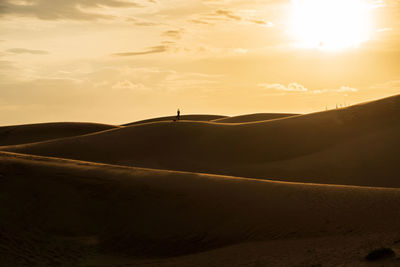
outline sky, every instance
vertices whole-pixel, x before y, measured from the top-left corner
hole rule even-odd
[[[209,114],[232,115],[269,112],[309,113],[376,99],[400,93],[400,1],[392,0],[170,0],[0,0],[0,125],[63,121],[81,121],[120,124],[158,116],[175,115],[178,107],[183,114]]]

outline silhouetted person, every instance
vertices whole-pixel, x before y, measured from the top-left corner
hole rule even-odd
[[[180,111],[178,108],[177,112],[177,116],[176,119],[179,120],[180,120]]]

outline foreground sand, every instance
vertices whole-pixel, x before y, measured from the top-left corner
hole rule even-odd
[[[389,246],[395,249],[399,248],[400,189],[289,183],[180,172],[134,168],[2,152],[0,156],[0,199],[5,200],[0,202],[0,260],[3,266],[31,265],[36,264],[40,266],[64,264],[68,266],[115,266],[120,263],[126,266],[230,266],[234,265],[253,266],[309,266],[313,264],[360,266],[366,264],[363,258],[370,250],[383,246]],[[398,259],[385,260],[385,264],[397,264]]]

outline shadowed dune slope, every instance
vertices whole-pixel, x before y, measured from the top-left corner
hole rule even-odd
[[[75,266],[90,253],[111,254],[123,254],[127,256],[153,257],[181,255],[244,242],[289,239],[314,238],[324,236],[342,236],[386,233],[393,234],[398,232],[400,196],[400,189],[317,185],[279,182],[190,173],[123,167],[7,153],[1,152],[0,157],[0,198],[8,201],[0,201],[0,256],[3,266],[17,266],[22,263],[43,266],[52,266],[67,262],[67,266]]]
[[[1,149],[9,151],[117,164],[149,167],[153,168],[182,170],[258,178],[281,179],[292,181],[396,187],[400,187],[400,179],[398,179],[397,149],[399,145],[400,95],[342,109],[255,123],[235,124],[224,124],[186,121],[178,122],[160,122],[127,127],[95,134],[25,145],[6,147]],[[284,163],[290,164],[298,171],[292,171]]]
[[[183,115],[181,116],[181,120],[195,121],[210,121],[218,119],[224,118],[227,116],[215,115],[205,115],[197,114],[199,115],[193,114],[195,115]],[[163,117],[148,119],[130,123],[128,123],[121,126],[128,126],[146,123],[155,122],[168,121],[172,121],[177,118],[175,117],[177,116],[166,116],[168,117]]]
[[[90,123],[64,122],[58,123],[50,123],[32,124],[9,126],[0,127],[0,145],[8,145],[23,144],[67,137],[75,136],[117,128],[117,126],[108,125],[104,124]]]
[[[304,181],[304,177],[307,177],[307,182],[337,184],[369,185],[387,187],[400,187],[400,167],[399,163],[400,133],[400,125],[380,130],[352,139],[341,142],[333,146],[318,152],[286,160],[275,162],[271,162],[264,164],[257,164],[249,167],[254,173],[245,172],[250,176],[265,173],[271,177],[275,177],[277,180]],[[237,174],[244,173],[238,169]]]
[[[255,114],[250,114],[237,116],[222,118],[217,119],[213,120],[213,122],[222,123],[239,123],[252,122],[269,120],[289,117],[299,115],[299,114],[279,113],[257,113]]]

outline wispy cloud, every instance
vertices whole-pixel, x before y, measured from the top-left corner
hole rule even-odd
[[[225,17],[231,19],[239,21],[243,18],[239,17],[241,16],[235,15],[232,11],[220,9],[215,12],[216,15],[220,15]]]
[[[340,88],[334,89],[318,89],[310,91],[310,93],[316,94],[329,93],[347,93],[356,92],[360,91],[356,88],[351,87],[347,86],[341,86]]]
[[[358,90],[358,89],[351,87],[347,86],[343,86],[341,87],[336,91],[341,92],[357,92]]]
[[[275,25],[271,22],[259,19],[248,19],[247,21],[255,24],[262,25],[268,27],[272,27]]]
[[[196,24],[211,25],[213,24],[209,22],[204,20],[197,19],[193,19],[188,21]]]
[[[6,50],[6,52],[16,54],[24,54],[41,55],[45,55],[49,54],[49,52],[44,50],[37,50],[21,48],[14,48]]]
[[[224,20],[228,20],[240,22],[247,22],[252,24],[261,25],[267,27],[272,27],[275,25],[271,22],[263,19],[254,18],[254,16],[240,15],[230,10],[224,9],[218,9],[212,13],[204,14],[199,18],[201,19],[194,19],[190,20],[190,22],[198,24],[213,24],[208,21]]]
[[[280,91],[297,92],[307,92],[308,90],[307,88],[300,84],[293,82],[295,83],[290,83],[287,85],[288,86],[277,83],[270,84],[266,83],[259,84],[259,86],[267,89],[271,89]]]
[[[182,36],[183,31],[181,30],[169,30],[164,32],[163,31],[162,36],[163,36],[175,39],[180,39]]]
[[[112,54],[113,56],[120,57],[124,57],[135,56],[151,54],[158,53],[166,52],[168,50],[168,46],[164,45],[159,45],[161,46],[154,46],[149,48],[149,49],[141,51],[128,52],[116,53]]]
[[[151,21],[141,20],[136,18],[130,17],[131,18],[127,18],[126,21],[131,23],[136,26],[154,26],[163,25],[160,23],[153,22]]]
[[[233,52],[241,54],[246,54],[248,51],[248,49],[241,48],[237,48],[233,50],[235,51]]]
[[[290,82],[287,86],[277,83],[264,83],[258,84],[258,86],[267,89],[280,91],[285,92],[294,92],[312,94],[334,93],[352,93],[360,91],[356,88],[355,88],[348,86],[342,86],[338,88],[330,89],[325,88],[321,89],[315,89],[311,90],[300,84],[295,82],[291,83]]]
[[[75,20],[90,20],[111,18],[112,16],[93,11],[91,12],[85,9],[101,8],[108,7],[116,8],[139,7],[143,6],[135,2],[124,0],[61,0],[57,1],[51,0],[30,0],[18,2],[7,0],[2,0],[3,3],[0,4],[0,16],[5,15],[26,16],[35,17],[44,20],[58,20],[62,19]]]
[[[141,83],[134,83],[126,79],[127,80],[119,81],[112,86],[112,89],[115,90],[121,91],[126,90],[137,91],[143,91],[148,90],[150,89]]]

